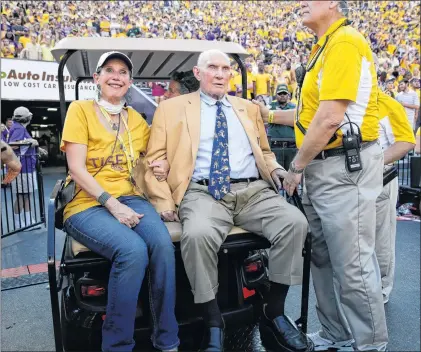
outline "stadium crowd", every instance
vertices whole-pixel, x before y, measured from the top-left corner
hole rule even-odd
[[[293,103],[297,85],[294,69],[306,63],[314,38],[313,34],[299,22],[299,2],[275,1],[262,2],[254,1],[83,1],[10,1],[2,3],[1,37],[2,41],[1,57],[53,61],[51,50],[58,41],[66,37],[105,37],[168,38],[231,41],[240,43],[251,55],[246,59],[249,80],[248,98],[260,96],[267,97],[275,96],[278,85],[286,85]],[[419,100],[420,70],[420,7],[417,1],[355,1],[350,3],[350,18],[357,29],[366,36],[379,59],[380,64],[378,75],[380,88],[393,97],[408,89],[417,92]],[[232,65],[231,94],[241,94],[241,80],[236,65]],[[164,89],[158,95],[164,95]]]

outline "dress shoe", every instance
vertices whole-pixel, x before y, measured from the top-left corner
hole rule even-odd
[[[204,334],[200,349],[201,352],[223,352],[224,348],[224,330],[223,328],[215,327],[205,327],[204,332]]]
[[[292,352],[298,352],[313,351],[314,349],[313,343],[307,339],[306,335],[300,331],[292,320],[285,315],[278,316],[271,321],[266,315],[264,310],[259,326],[260,333],[263,345],[268,350],[278,351],[280,350]]]

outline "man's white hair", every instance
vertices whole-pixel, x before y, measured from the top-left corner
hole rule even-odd
[[[229,66],[230,64],[230,60],[229,56],[225,53],[217,49],[211,49],[201,53],[198,58],[197,65],[200,68],[205,68],[207,64],[211,59],[214,56],[223,56]]]

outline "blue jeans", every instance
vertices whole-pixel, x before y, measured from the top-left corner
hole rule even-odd
[[[106,318],[102,328],[103,334],[102,351],[131,351],[135,344],[133,336],[134,332],[135,316],[139,292],[148,266],[150,274],[149,290],[151,315],[153,322],[152,342],[155,348],[162,350],[168,350],[179,346],[178,331],[178,325],[175,315],[175,265],[174,248],[168,230],[151,204],[139,196],[122,196],[118,200],[138,213],[144,215],[137,226],[131,229],[117,221],[106,208],[99,206],[93,207],[72,216],[65,222],[65,227],[69,235],[93,251],[112,261],[112,266],[109,279]]]

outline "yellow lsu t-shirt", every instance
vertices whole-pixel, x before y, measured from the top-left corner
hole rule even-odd
[[[319,107],[320,102],[326,100],[350,100],[346,113],[350,119],[360,127],[363,141],[372,141],[377,139],[379,135],[379,116],[377,100],[377,94],[378,90],[376,72],[374,67],[372,53],[368,43],[358,31],[350,26],[340,26],[345,22],[344,18],[335,22],[319,40],[312,50],[308,63],[307,70],[297,110],[299,122],[307,130]],[[335,141],[327,145],[325,150],[342,146],[342,135],[349,130],[349,123],[336,132],[337,137]],[[299,148],[302,144],[304,136],[298,127],[296,120],[295,127],[296,143]],[[325,47],[312,68],[313,60],[324,46]],[[344,116],[344,122],[348,121]],[[325,44],[328,35],[328,42]]]
[[[257,74],[255,75],[256,87],[256,96],[261,95],[269,95],[270,93],[269,91],[268,93],[267,84],[269,82],[271,82],[271,75],[267,73],[262,73],[264,74]]]
[[[97,116],[94,106],[94,101],[90,100],[85,101],[75,101],[71,103],[67,112],[60,149],[65,153],[65,146],[64,142],[69,142],[87,145],[86,167],[88,172],[93,175],[104,165],[103,169],[95,176],[95,179],[105,191],[109,192],[114,197],[139,194],[132,185],[130,178],[126,156],[120,145],[118,140],[113,155],[112,151],[116,138],[115,134],[106,129]],[[148,125],[141,115],[131,108],[127,108],[128,124],[132,139],[133,151],[136,159],[142,153],[146,152],[147,144],[149,140],[150,130]],[[86,192],[82,190],[66,207],[64,213],[64,221],[71,216],[92,207],[100,204]],[[126,131],[122,136],[126,149],[130,151],[128,134]],[[76,193],[80,188],[76,186]]]
[[[380,129],[379,129],[381,145],[383,149],[386,149],[396,142],[402,142],[415,143],[415,139],[412,128],[407,117],[404,107],[397,101],[383,92],[379,90],[378,95],[378,101],[380,121]]]

